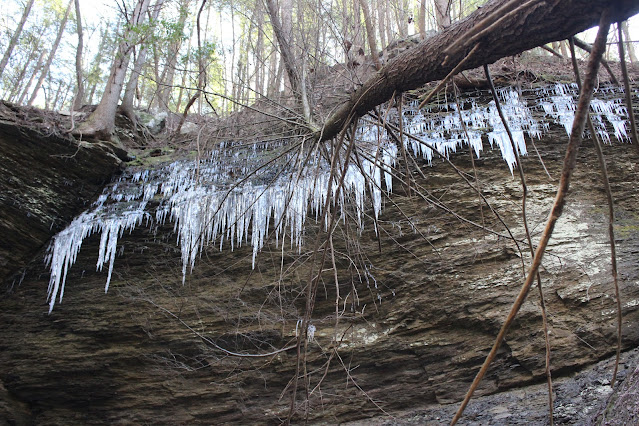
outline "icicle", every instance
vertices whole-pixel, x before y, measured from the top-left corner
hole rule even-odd
[[[252,267],[272,230],[277,247],[283,237],[300,251],[304,242],[304,227],[309,214],[318,221],[330,212],[323,211],[327,197],[332,196],[332,207],[343,213],[339,220],[346,220],[346,205],[353,210],[359,229],[363,229],[366,209],[372,207],[374,217],[378,219],[383,207],[383,190],[391,192],[393,188],[392,170],[395,166],[400,147],[389,136],[385,130],[374,124],[362,124],[356,133],[358,149],[363,151],[358,161],[353,160],[347,169],[339,199],[336,199],[338,181],[330,178],[329,166],[318,159],[304,171],[284,170],[276,181],[271,178],[273,170],[260,170],[238,187],[233,175],[248,173],[257,168],[249,162],[264,150],[285,146],[286,141],[223,141],[198,163],[199,179],[195,180],[196,165],[192,160],[176,161],[154,170],[142,170],[123,176],[101,194],[90,210],[80,215],[64,230],[52,239],[47,257],[51,272],[48,291],[49,311],[53,308],[56,298],[62,299],[68,270],[73,265],[84,239],[94,232],[101,233],[96,267],[99,271],[108,263],[105,291],[109,289],[119,239],[125,230],[131,231],[142,223],[152,228],[172,221],[182,258],[183,283],[205,244],[216,242],[221,251],[226,245],[232,250],[245,244],[252,245]],[[434,150],[446,157],[467,145],[478,158],[483,150],[482,135],[487,134],[490,145],[499,149],[512,174],[516,159],[503,124],[493,105],[479,105],[472,99],[464,103],[465,109],[458,112],[455,104],[441,104],[418,111],[416,102],[408,102],[404,110],[404,127],[413,137],[403,136],[402,147],[432,164]],[[500,90],[499,94],[519,155],[527,155],[525,136],[538,137],[549,128],[547,123],[538,122],[525,102],[514,90]],[[575,87],[559,84],[542,91],[550,97],[541,101],[536,108],[570,132],[575,106]],[[626,110],[619,101],[594,100],[592,108],[596,130],[606,142],[610,141],[603,118],[613,127],[617,140],[627,139]],[[149,213],[147,203],[154,199],[155,211]],[[395,109],[389,116],[398,119]]]

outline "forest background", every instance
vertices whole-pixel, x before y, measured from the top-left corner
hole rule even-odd
[[[224,114],[237,111],[263,96],[274,99],[290,90],[290,84],[269,16],[268,3],[275,3],[283,31],[291,41],[293,55],[308,75],[326,66],[357,61],[360,52],[370,57],[372,51],[381,52],[388,45],[416,34],[426,36],[477,9],[486,0],[330,0],[283,0],[278,3],[261,0],[156,0],[148,3],[146,16],[133,26],[130,21],[135,5],[133,1],[9,0],[3,3],[0,19],[0,51],[4,52],[0,67],[0,98],[14,103],[67,112],[74,102],[76,107],[99,102],[120,43],[129,28],[133,31],[131,58],[129,64],[129,96],[137,107],[160,111],[182,112],[198,85],[200,58],[205,69],[207,90],[218,95],[198,99],[192,111],[205,114]],[[639,40],[639,19],[635,17],[627,21],[626,38],[633,41]],[[554,45],[557,51],[567,54],[567,43]],[[581,36],[589,41],[594,39],[596,28]],[[200,15],[200,40],[198,48],[197,20]],[[609,55],[615,56],[616,49],[609,49]],[[614,42],[615,32],[608,41]]]

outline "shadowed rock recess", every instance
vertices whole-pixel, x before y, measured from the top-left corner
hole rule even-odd
[[[228,351],[262,353],[287,346],[296,336],[297,321],[302,317],[309,267],[305,262],[314,243],[315,224],[308,224],[307,245],[298,252],[267,244],[252,269],[252,247],[220,252],[214,244],[204,248],[194,270],[182,286],[182,261],[172,224],[137,229],[121,238],[108,294],[104,295],[105,273],[94,271],[100,236],[88,237],[67,277],[64,300],[48,315],[46,292],[49,280],[42,247],[53,219],[69,221],[78,205],[52,212],[20,202],[12,214],[3,189],[3,251],[17,251],[22,241],[38,241],[17,258],[34,258],[19,284],[7,277],[0,304],[1,331],[0,346],[0,416],[19,424],[210,424],[214,423],[277,424],[287,415],[296,363],[295,350],[261,358],[232,358],[196,335],[193,330]],[[450,418],[449,404],[460,400],[481,365],[523,280],[521,255],[529,263],[528,249],[464,223],[402,190],[402,182],[394,182],[396,190],[379,217],[380,240],[368,222],[358,243],[342,236],[355,230],[338,227],[335,251],[364,257],[374,281],[353,268],[346,257],[337,259],[342,317],[335,332],[335,283],[333,271],[324,273],[312,319],[316,330],[307,355],[311,392],[307,412],[309,422],[335,423],[380,416],[414,410],[440,408],[415,422],[437,424]],[[593,142],[584,141],[566,209],[559,222],[541,270],[551,334],[553,376],[566,377],[613,354],[616,338],[615,307],[607,239],[607,208]],[[11,191],[27,200],[40,200],[43,186],[27,183],[27,179],[47,179],[53,192],[47,204],[58,209],[66,199],[91,201],[101,181],[118,167],[109,153],[84,158],[77,155],[56,170],[51,163],[50,141],[3,126],[3,150],[2,177]],[[615,199],[617,248],[624,321],[623,349],[639,346],[639,194],[636,184],[638,158],[633,146],[616,141],[604,147]],[[537,288],[532,290],[477,396],[535,386],[544,381],[544,344]],[[531,147],[523,162],[529,190],[528,219],[534,240],[540,233],[553,200],[566,142],[564,127],[555,125],[535,143],[549,176]],[[521,242],[524,238],[521,211],[521,188],[496,150],[486,150],[474,161],[484,194]],[[435,159],[419,183],[459,215],[497,230],[501,225],[486,207],[480,210],[477,196],[447,164]],[[507,407],[499,404],[490,418],[464,417],[466,424],[508,424]],[[466,148],[450,157],[461,170],[473,174]],[[558,419],[570,424],[580,417],[563,409],[570,401],[558,399]],[[105,155],[113,163],[104,175],[97,172],[96,162]],[[325,368],[336,333],[340,354]],[[544,403],[528,418],[543,422]],[[23,264],[2,266],[5,277]],[[30,161],[12,165],[28,149]],[[37,217],[38,223],[26,222],[25,213]],[[612,367],[599,373],[609,380]]]

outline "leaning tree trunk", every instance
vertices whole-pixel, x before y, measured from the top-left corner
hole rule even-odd
[[[415,89],[431,81],[442,79],[463,61],[458,71],[475,68],[553,41],[562,40],[596,25],[603,10],[609,6],[613,10],[612,21],[622,21],[639,12],[639,2],[635,0],[556,0],[522,2],[510,0],[495,0],[480,8],[463,20],[453,24],[444,31],[395,57],[351,95],[325,122],[323,128],[315,134],[317,140],[326,140],[334,138],[350,120],[364,115],[374,107],[390,99],[393,94]]]
[[[131,51],[134,45],[133,40],[132,29],[142,21],[148,7],[149,0],[138,0],[131,19],[131,24],[119,45],[105,90],[100,102],[96,109],[78,128],[74,133],[80,136],[103,139],[110,139],[115,127],[115,116],[120,95],[125,78],[129,61]]]
[[[35,0],[29,0],[25,7],[20,21],[10,40],[8,45],[2,58],[0,61],[0,76],[1,76],[11,56],[11,54],[17,43],[24,26]]]
[[[30,98],[29,97],[28,105],[31,106],[35,100],[40,89],[48,73],[58,47],[61,41],[62,36],[64,32],[73,1],[74,0],[70,0],[67,6],[65,13],[63,17],[55,40],[52,47],[48,58],[42,70],[39,78],[34,89]]]
[[[32,72],[26,85],[23,89],[18,99],[15,103],[22,104],[22,103],[28,94],[32,83],[36,76],[39,72],[43,64],[45,56],[48,53],[46,49],[43,49],[41,52],[37,62]]]
[[[83,106],[85,96],[83,72],[82,67],[83,45],[83,30],[79,0],[75,0],[76,22],[78,38],[78,45],[76,51],[76,82],[77,88],[74,100],[72,107],[71,105],[72,110],[78,110]]]

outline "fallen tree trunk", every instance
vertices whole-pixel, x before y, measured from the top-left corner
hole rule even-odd
[[[442,79],[460,63],[465,61],[459,71],[478,67],[550,42],[566,39],[597,24],[603,10],[607,7],[612,7],[612,21],[622,21],[639,12],[639,0],[531,0],[523,2],[519,0],[495,0],[478,9],[474,13],[431,38],[424,40],[414,48],[406,51],[391,60],[359,89],[326,120],[323,127],[316,135],[317,140],[327,140],[335,137],[351,119],[362,116],[374,107],[390,99],[394,94],[418,88],[429,82]],[[473,55],[466,57],[474,47]]]

